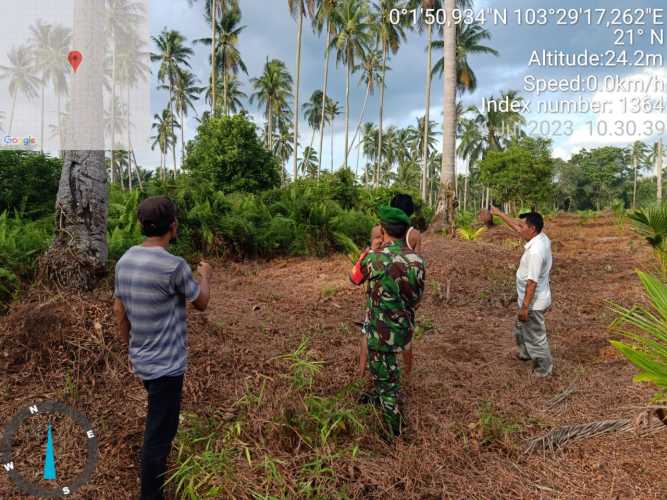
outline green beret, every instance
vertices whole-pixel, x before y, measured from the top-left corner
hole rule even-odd
[[[387,206],[382,206],[384,207],[380,207],[378,214],[381,222],[390,223],[404,223],[410,225],[411,221],[407,214],[401,209]]]

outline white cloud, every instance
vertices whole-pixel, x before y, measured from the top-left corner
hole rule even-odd
[[[589,147],[602,146],[623,146],[638,140],[649,141],[660,135],[655,129],[661,126],[664,134],[664,125],[667,121],[667,111],[644,109],[632,114],[631,109],[625,109],[634,101],[652,103],[662,102],[663,106],[667,104],[667,92],[661,91],[667,84],[667,69],[650,68],[638,73],[631,74],[619,80],[621,85],[614,85],[610,88],[599,91],[592,95],[591,101],[610,103],[610,113],[591,115],[590,120],[585,120],[576,127],[575,132],[568,141],[568,145]]]

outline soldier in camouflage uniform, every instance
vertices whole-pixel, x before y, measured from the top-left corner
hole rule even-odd
[[[396,354],[409,347],[415,327],[415,310],[424,291],[425,269],[424,261],[406,245],[405,238],[411,220],[402,210],[390,207],[382,207],[379,212],[383,242],[379,249],[364,251],[349,277],[356,286],[368,281],[368,314],[362,330],[367,337],[368,353],[368,367],[374,381],[374,390],[370,399],[382,409],[385,421],[393,435],[400,435],[401,419],[398,407],[398,397],[400,386],[400,374]]]

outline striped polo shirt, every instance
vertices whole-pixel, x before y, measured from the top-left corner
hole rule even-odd
[[[186,332],[186,301],[193,301],[198,297],[200,289],[198,283],[194,279],[189,266],[185,260],[170,253],[162,247],[134,246],[127,251],[118,262],[115,269],[115,296],[123,302],[130,325],[129,355],[134,373],[141,379],[150,380],[165,376],[176,376],[184,374],[187,363]]]

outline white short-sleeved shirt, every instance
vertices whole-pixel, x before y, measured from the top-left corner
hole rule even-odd
[[[551,304],[551,294],[549,280],[549,275],[552,265],[551,243],[548,237],[542,232],[525,244],[519,267],[516,274],[516,282],[518,298],[518,306],[522,308],[528,279],[537,283],[536,289],[533,301],[529,306],[530,310],[542,311],[548,308]]]

